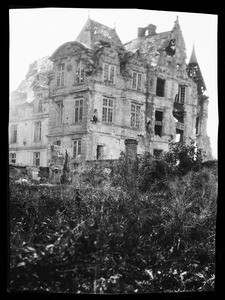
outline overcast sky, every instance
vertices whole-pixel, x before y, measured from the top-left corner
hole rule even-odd
[[[172,29],[177,16],[179,17],[179,21],[186,45],[187,61],[188,64],[194,42],[196,55],[201,69],[208,92],[209,98],[209,108],[208,131],[212,144],[213,156],[217,158],[218,109],[217,82],[217,15],[207,14],[145,10],[129,9],[94,9],[54,8],[43,8],[39,9],[10,9],[10,91],[16,90],[23,78],[24,79],[30,64],[36,60],[47,55],[51,55],[63,43],[75,40],[88,18],[88,13],[91,19],[103,24],[112,28],[116,27],[117,33],[123,43],[136,38],[138,27],[145,27],[149,24],[157,25],[156,32],[168,31]]]

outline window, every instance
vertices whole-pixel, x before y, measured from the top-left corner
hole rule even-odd
[[[56,102],[56,112],[55,119],[55,123],[58,127],[58,125],[62,125],[63,121],[63,101],[59,101],[61,102]]]
[[[39,99],[37,105],[37,112],[42,112],[42,101],[43,100]]]
[[[103,81],[106,82],[111,83],[115,83],[115,72],[116,68],[115,66],[104,63],[103,68]]]
[[[11,125],[11,143],[17,143],[17,125]]]
[[[81,139],[77,139],[79,140],[74,140],[73,143],[73,157],[76,158],[81,155]]]
[[[39,165],[40,167],[40,152],[34,152],[34,166],[38,167]]]
[[[77,65],[76,71],[75,82],[76,84],[83,83],[84,81],[84,68],[81,63]]]
[[[142,90],[141,89],[141,74],[136,72],[133,72],[132,87],[132,89],[134,89],[138,91]]]
[[[61,146],[61,140],[57,140],[56,143],[57,146]]]
[[[77,123],[78,123],[82,121],[83,113],[83,99],[79,99],[81,100],[76,100],[75,103],[74,119],[74,122]]]
[[[140,128],[140,105],[132,104],[131,105],[131,127],[136,128]]]
[[[160,97],[164,97],[165,81],[164,79],[158,78],[157,79],[156,94],[156,95]]]
[[[155,134],[161,137],[162,133],[163,119],[163,111],[157,110],[155,112]]]
[[[65,63],[60,64],[58,65],[57,74],[57,87],[64,86],[65,72]]]
[[[176,142],[183,142],[183,130],[177,129],[176,130]]]
[[[196,120],[196,130],[195,134],[198,135],[199,133],[199,117],[197,117]]]
[[[102,121],[105,122],[109,122],[109,123],[113,122],[113,100],[111,99],[103,98],[102,116]]]
[[[185,102],[186,90],[186,86],[182,85],[179,85],[178,95],[176,95],[175,102],[177,102],[183,104]]]
[[[102,145],[97,145],[97,160],[99,160],[103,159],[104,153],[104,146]]]
[[[16,162],[16,153],[10,153],[9,157],[9,161],[11,164],[15,164]]]
[[[34,139],[35,142],[40,141],[41,141],[41,122],[39,121],[40,122],[35,122],[35,126]]]

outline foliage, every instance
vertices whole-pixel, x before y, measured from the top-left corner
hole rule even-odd
[[[185,165],[186,169],[177,167],[175,153],[176,147],[173,153],[157,158],[146,154],[132,163],[123,154],[119,161],[109,170],[100,165],[89,166],[82,171],[83,184],[78,192],[74,187],[68,185],[50,186],[35,186],[10,183],[10,267],[9,290],[16,291],[72,292],[79,293],[144,293],[164,291],[202,291],[214,289],[216,205],[217,187],[217,178],[214,170],[198,165],[198,161],[193,162],[192,167]],[[169,160],[170,156],[175,160]],[[182,171],[186,174],[181,176]]]

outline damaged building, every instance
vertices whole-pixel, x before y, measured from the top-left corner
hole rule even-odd
[[[85,161],[104,160],[113,160],[119,158],[121,151],[125,151],[125,140],[137,140],[137,154],[141,154],[147,151],[157,156],[164,151],[168,151],[170,141],[180,141],[188,145],[191,139],[195,139],[198,146],[205,151],[207,158],[211,158],[211,152],[210,141],[206,131],[208,106],[208,98],[205,94],[206,88],[196,57],[194,48],[188,65],[186,62],[186,53],[184,40],[179,23],[178,17],[171,31],[156,33],[156,25],[150,24],[143,28],[138,28],[138,35],[136,39],[123,44],[117,34],[116,30],[94,21],[89,18],[75,41],[64,43],[45,61],[48,66],[44,72],[35,72],[35,79],[32,84],[33,100],[28,103],[26,92],[16,91],[18,100],[13,99],[10,121],[10,142],[9,146],[11,163],[19,163],[34,164],[38,151],[40,156],[39,165],[49,166],[54,174],[61,174],[66,165],[71,170],[75,170],[79,164]],[[25,108],[31,112],[26,118],[30,141],[23,144],[25,132],[21,126],[22,118],[14,112]],[[22,161],[24,154],[27,159]],[[38,105],[42,105],[41,110]]]

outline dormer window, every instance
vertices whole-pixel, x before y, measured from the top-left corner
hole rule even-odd
[[[114,85],[115,81],[115,75],[116,67],[113,65],[109,65],[111,64],[104,63],[103,66],[103,81],[109,83],[113,83]]]
[[[84,68],[82,64],[81,63],[77,65],[76,70],[75,82],[76,84],[83,83],[84,83]]]
[[[65,63],[62,63],[58,65],[57,70],[57,80],[56,84],[58,88],[59,87],[64,86],[65,74]]]
[[[134,72],[133,71],[132,82],[132,89],[134,89],[138,91],[142,90],[141,89],[141,83],[142,77],[140,73]]]

